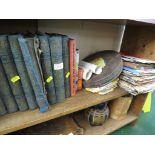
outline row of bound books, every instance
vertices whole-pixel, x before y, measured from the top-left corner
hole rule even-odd
[[[32,110],[38,108],[40,109],[40,112],[45,112],[49,110],[49,105],[57,103],[62,102],[67,98],[76,94],[77,86],[76,87],[77,79],[77,65],[76,56],[79,57],[76,53],[76,40],[72,39],[65,35],[55,34],[46,34],[28,35],[14,34],[12,35],[0,35],[0,99],[0,115],[20,111]]]

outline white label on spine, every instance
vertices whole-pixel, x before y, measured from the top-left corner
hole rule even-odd
[[[54,70],[58,70],[63,69],[63,63],[58,63],[60,64],[54,64]]]

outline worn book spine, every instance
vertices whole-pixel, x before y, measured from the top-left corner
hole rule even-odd
[[[15,64],[13,60],[13,58],[10,47],[8,41],[8,39],[6,35],[1,35],[0,38],[0,55],[2,63],[4,69],[9,82],[9,84],[12,90],[13,94],[15,97],[16,102],[20,111],[24,111],[28,109],[27,101],[26,100],[22,87],[21,83],[21,79],[17,71]]]
[[[75,68],[76,72],[76,82],[75,80],[76,84],[76,91],[78,91],[78,73],[79,59],[79,55],[80,57],[79,53],[79,49],[76,49],[76,57],[75,55],[76,59],[76,68],[75,66],[76,70]]]
[[[8,37],[9,41],[9,42],[11,49],[15,64],[16,64],[17,70],[21,79],[22,86],[25,94],[26,98],[29,108],[30,109],[32,110],[37,108],[36,100],[33,89],[31,83],[30,79],[28,75],[22,54],[19,44],[18,39],[19,35],[12,35]]]
[[[28,74],[30,78],[33,89],[36,97],[37,103],[39,107],[41,112],[45,112],[48,111],[49,107],[48,101],[46,96],[43,90],[42,86],[40,82],[41,82],[39,77],[40,75],[37,70],[38,69],[33,60],[30,53],[31,52],[28,47],[28,44],[25,38],[21,36],[19,37],[18,38],[19,43],[24,59],[24,60]]]
[[[40,85],[42,85],[43,92],[44,90],[44,86],[42,77],[42,73],[40,65],[39,58],[38,59],[39,56],[37,52],[37,47],[39,46],[38,43],[39,45],[37,38],[35,37],[27,38],[29,37],[25,38],[25,40],[26,40],[30,55],[34,64],[35,65],[37,74],[39,75],[38,78]]]
[[[34,47],[34,51],[35,55],[34,54],[37,64],[37,65],[39,72],[41,80],[41,82],[43,89],[44,93],[46,93],[45,85],[44,81],[43,72],[41,67],[41,63],[40,58],[41,54],[39,48],[39,43],[40,45],[38,37],[36,35],[32,38],[34,39],[34,44],[33,42]]]
[[[3,102],[1,98],[0,99],[0,115],[4,115],[8,112],[7,111]]]
[[[56,102],[56,96],[54,83],[53,76],[53,72],[51,60],[51,56],[49,44],[48,40],[48,36],[46,35],[41,35],[43,36],[39,36],[40,45],[41,55],[41,65],[43,73],[44,81],[45,81],[45,85],[47,92],[47,97],[50,104],[55,104]]]
[[[8,113],[12,113],[18,111],[18,107],[16,103],[15,99],[12,93],[11,89],[9,85],[9,83],[5,74],[4,70],[2,66],[2,64],[0,61],[0,82],[1,80],[0,85],[0,95],[4,103]]]
[[[69,56],[69,51],[68,44],[69,40],[68,36],[62,35],[62,53],[63,57],[64,69],[64,78],[65,88],[65,92],[66,98],[70,97],[70,71]]]
[[[53,70],[54,82],[55,86],[56,96],[57,102],[61,102],[65,100],[65,95],[64,78],[63,62],[62,53],[62,37],[59,35],[53,35],[49,37],[49,41],[51,54],[51,58]]]
[[[69,42],[69,49],[70,59],[69,57],[70,61],[70,88],[71,96],[75,96],[76,94],[76,41],[74,39],[70,39]]]

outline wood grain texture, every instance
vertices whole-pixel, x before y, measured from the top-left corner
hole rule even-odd
[[[119,25],[126,25],[141,26],[153,26],[151,25],[155,24],[155,19],[82,19],[82,21],[88,21],[100,23],[105,23]]]
[[[148,59],[153,60],[155,61],[155,28],[151,26],[127,26],[125,31],[123,40],[121,50],[122,51],[128,52],[129,54],[134,55],[139,57]]]
[[[155,24],[155,19],[131,19],[127,20],[133,23],[134,25],[134,23],[137,24],[141,25],[139,24],[144,24],[148,25],[149,24],[150,25]]]
[[[65,116],[63,117],[62,117],[49,121],[33,126],[13,133],[10,133],[10,135],[67,135],[71,133],[75,135],[82,135],[83,133],[83,128],[80,128],[70,116]]]
[[[134,98],[131,105],[129,110],[131,114],[133,114],[137,116],[139,116],[142,110],[144,104],[147,97],[147,94],[141,94],[139,95],[134,97]]]
[[[121,49],[121,52],[126,52],[130,55],[136,56],[142,58],[149,59],[155,61],[155,27],[153,26],[127,26],[125,31]],[[147,94],[142,94],[135,97],[134,98],[130,108],[130,113],[139,116],[141,112],[147,96]],[[150,20],[145,22],[150,22],[154,23],[154,20]],[[135,121],[133,124],[134,124],[137,122]]]
[[[77,114],[74,118],[76,121],[78,125],[79,126],[84,129],[84,134],[87,135],[105,135],[109,134],[122,127],[136,120],[137,118],[136,116],[132,115],[127,115],[124,119],[120,120],[114,120],[109,118],[102,126],[90,126],[87,120],[84,116],[84,115],[80,113],[81,114]]]
[[[31,126],[47,121],[53,119],[81,110],[101,103],[106,101],[114,99],[127,94],[127,92],[119,88],[116,88],[114,91],[108,94],[102,96],[102,95],[95,94],[88,92],[84,90],[78,93],[77,94],[75,97],[71,97],[67,99],[63,102],[58,104],[53,105],[48,112],[44,113],[40,113],[38,110],[22,112],[18,112],[16,113],[10,114],[0,117],[0,134],[6,134],[15,131]]]

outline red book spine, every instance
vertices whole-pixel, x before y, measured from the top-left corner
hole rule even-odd
[[[69,57],[70,61],[70,88],[71,96],[75,96],[76,94],[76,41],[74,39],[70,39],[69,42],[69,49],[70,59]]]

